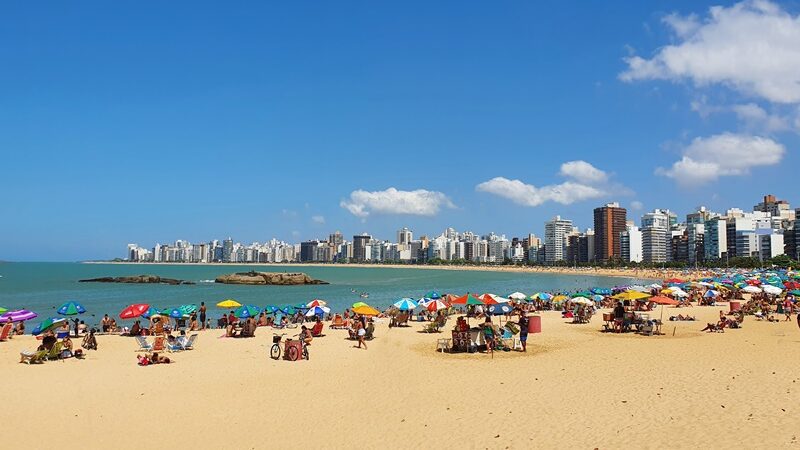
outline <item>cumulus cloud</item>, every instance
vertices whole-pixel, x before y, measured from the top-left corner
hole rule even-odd
[[[748,129],[755,130],[762,130],[770,132],[784,131],[790,129],[790,125],[788,119],[777,114],[770,114],[762,107],[754,103],[734,105],[731,109],[736,115],[745,125]]]
[[[586,161],[579,160],[577,161],[572,161],[562,164],[559,173],[563,176],[590,183],[600,183],[605,182],[608,178],[607,173],[595,167]]]
[[[725,133],[704,138],[695,138],[683,151],[682,158],[674,163],[669,169],[658,168],[655,173],[675,179],[679,184],[688,186],[705,184],[724,176],[748,174],[752,168],[778,164],[782,159],[785,153],[784,146],[768,138],[756,136],[728,133]]]
[[[800,104],[800,16],[791,14],[778,5],[766,0],[748,0],[729,7],[715,6],[710,8],[707,17],[668,15],[663,20],[675,33],[676,43],[661,48],[650,58],[631,56],[624,58],[628,68],[618,76],[624,81],[657,79],[676,80],[689,80],[696,86],[719,84],[728,86],[743,94],[757,97],[773,103],[786,104]]]
[[[630,210],[634,211],[638,211],[643,209],[644,206],[642,202],[637,200],[635,200],[630,203]]]
[[[608,185],[609,174],[584,161],[570,161],[561,165],[559,175],[571,179],[563,183],[538,187],[516,179],[510,179],[503,177],[497,177],[481,183],[476,186],[477,191],[493,194],[510,200],[520,205],[534,207],[550,201],[566,205],[585,200],[601,198],[616,193],[622,194],[629,192],[625,187]]]
[[[326,222],[325,217],[321,215],[315,215],[311,217],[312,222],[313,222],[317,224],[325,224]]]
[[[357,190],[352,192],[349,199],[340,201],[340,206],[344,208],[357,217],[365,218],[372,214],[392,214],[430,216],[437,214],[443,208],[456,208],[449,198],[441,192],[431,191],[421,189],[412,191],[401,191],[392,187],[382,191],[371,191]]]

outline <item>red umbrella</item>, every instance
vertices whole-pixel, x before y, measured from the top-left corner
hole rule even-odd
[[[488,293],[485,293],[484,295],[479,298],[487,305],[491,305],[501,303],[497,301],[492,296],[492,295]]]
[[[132,319],[140,316],[146,312],[150,308],[150,304],[133,304],[122,310],[118,316],[122,319]]]
[[[663,296],[657,296],[644,300],[651,302],[662,305],[678,305],[680,302],[671,298],[670,298]]]

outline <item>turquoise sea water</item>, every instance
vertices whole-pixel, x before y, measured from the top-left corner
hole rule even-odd
[[[304,303],[316,298],[324,299],[334,311],[341,311],[361,299],[352,290],[369,293],[368,303],[382,309],[402,297],[418,298],[431,290],[462,295],[466,292],[507,295],[517,290],[529,294],[540,291],[559,292],[574,291],[594,287],[611,287],[622,284],[642,283],[638,279],[590,276],[383,268],[340,266],[333,267],[229,265],[202,266],[188,265],[144,265],[54,263],[1,263],[0,268],[0,306],[10,309],[28,308],[43,317],[55,316],[55,309],[66,301],[77,300],[89,310],[82,317],[90,324],[96,323],[103,314],[116,315],[126,306],[133,303],[147,303],[160,308],[175,307],[182,304],[206,302],[210,307],[209,317],[214,318],[222,312],[212,306],[225,298],[233,298],[241,303],[259,306]],[[295,286],[239,286],[200,282],[214,279],[217,275],[251,270],[278,272],[304,272],[314,278],[328,281],[331,285]],[[149,274],[198,282],[198,285],[148,285],[93,283],[78,283],[78,279]]]

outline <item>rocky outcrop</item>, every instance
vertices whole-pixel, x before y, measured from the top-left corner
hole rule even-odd
[[[79,280],[79,282],[117,283],[142,284],[158,284],[181,285],[191,285],[195,284],[194,282],[182,280],[161,277],[153,275],[140,275],[136,276],[116,277],[105,277],[89,279]]]
[[[330,284],[324,281],[313,279],[304,273],[285,273],[259,272],[251,271],[240,273],[221,275],[215,279],[215,283],[232,284],[257,285],[311,285]]]

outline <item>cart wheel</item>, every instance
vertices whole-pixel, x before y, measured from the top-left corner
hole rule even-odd
[[[270,353],[270,357],[275,360],[279,359],[280,357],[281,352],[280,347],[278,344],[274,344],[271,348]]]
[[[287,356],[289,360],[293,361],[297,361],[299,358],[299,356],[297,348],[292,346],[287,351]]]

